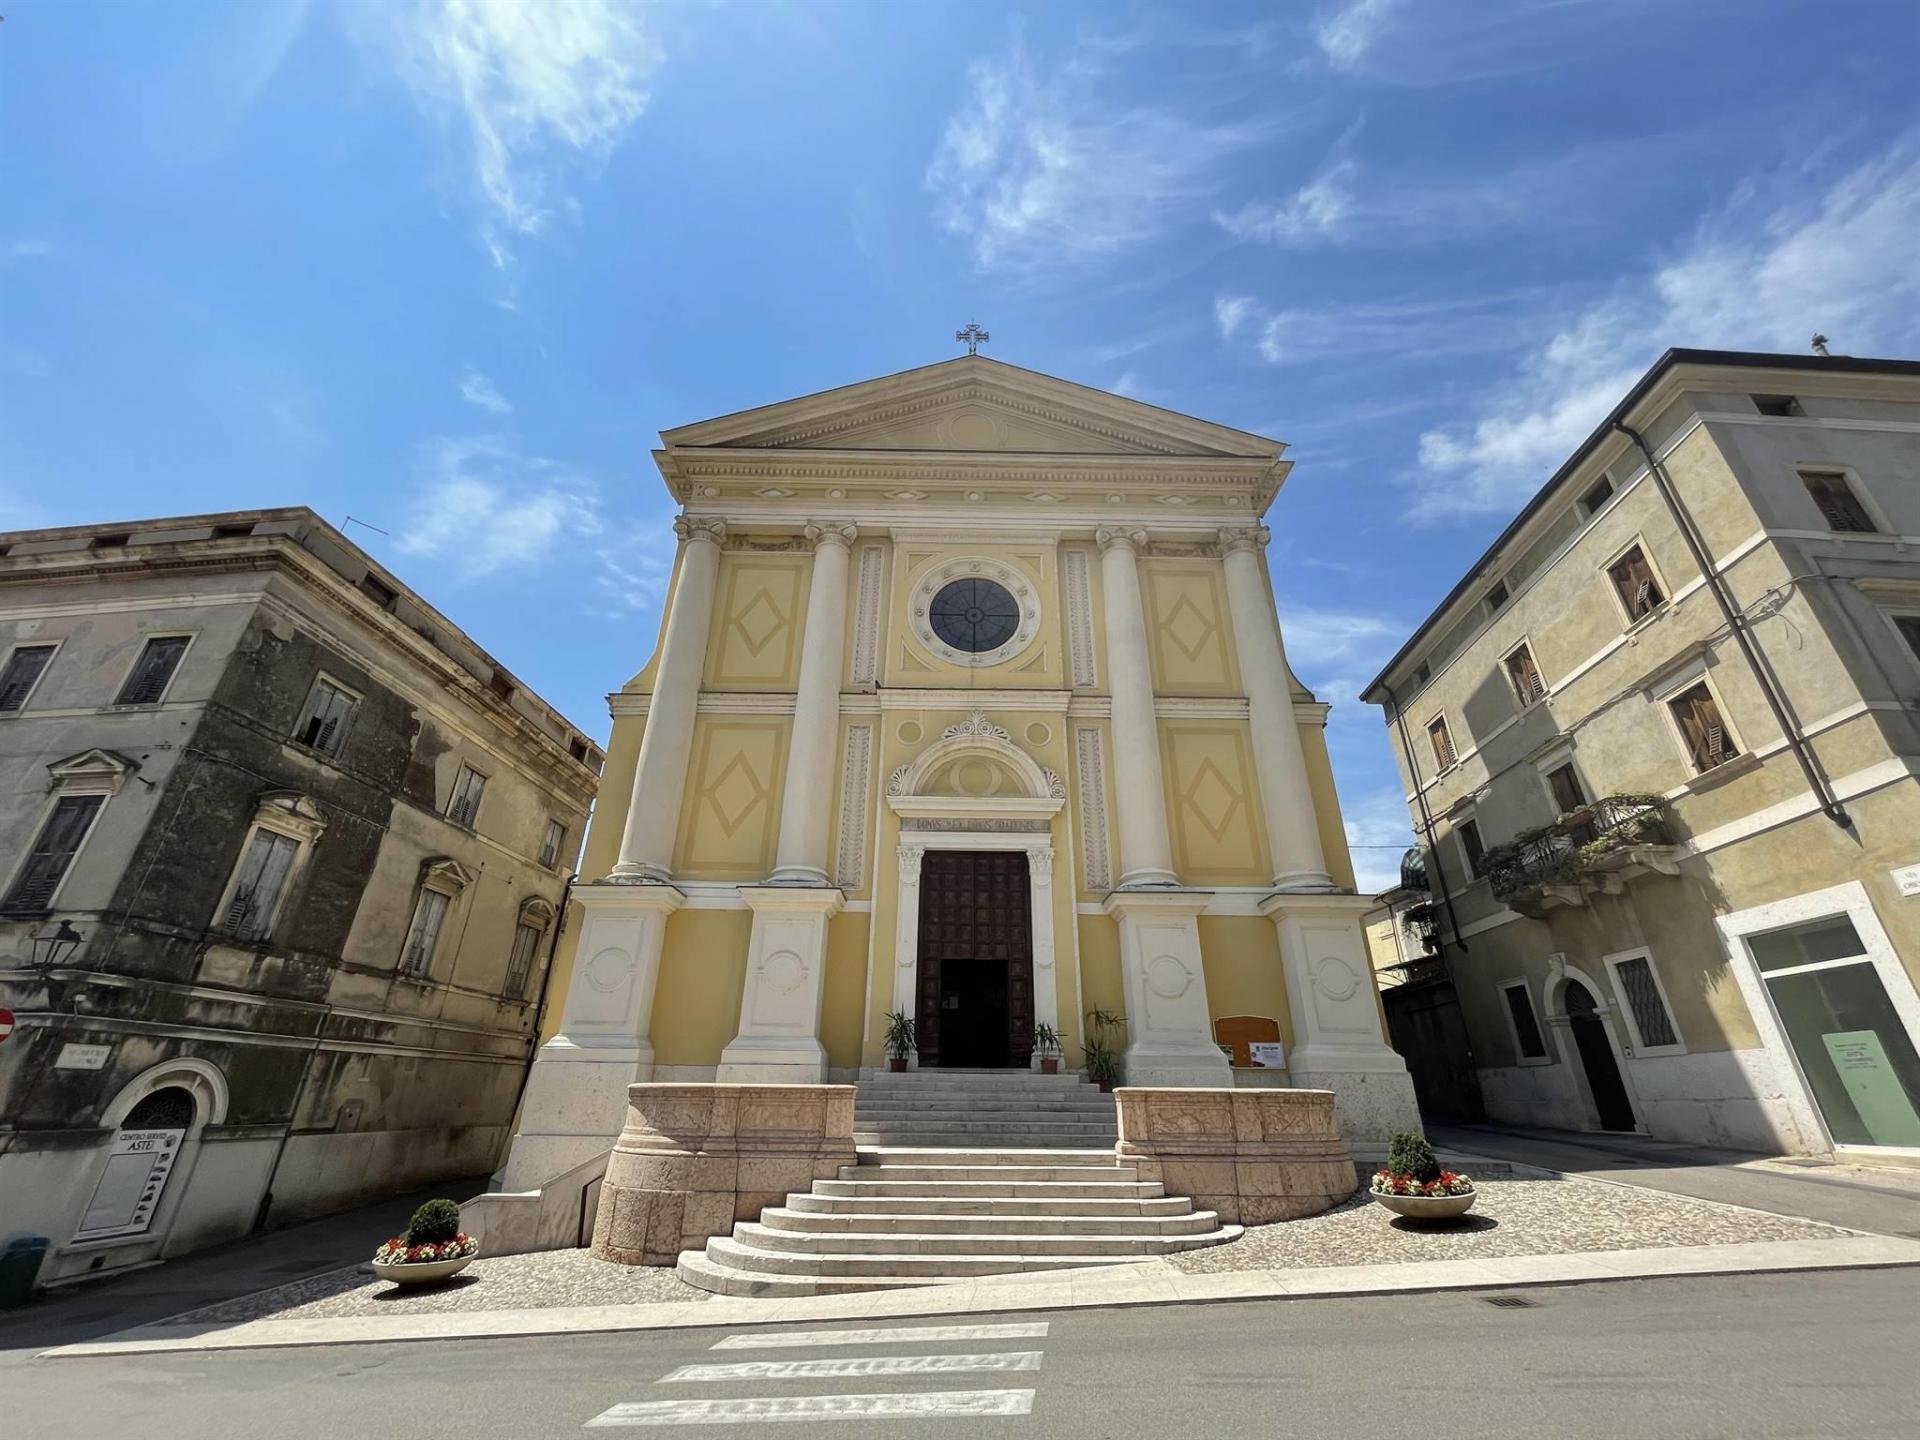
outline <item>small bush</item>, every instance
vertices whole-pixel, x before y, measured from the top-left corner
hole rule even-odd
[[[460,1207],[456,1202],[446,1199],[436,1199],[426,1202],[416,1209],[409,1222],[406,1238],[409,1245],[438,1244],[456,1239],[460,1232]]]
[[[1424,1184],[1440,1177],[1441,1169],[1433,1148],[1421,1135],[1409,1132],[1401,1132],[1392,1137],[1386,1170],[1395,1175],[1409,1175]]]

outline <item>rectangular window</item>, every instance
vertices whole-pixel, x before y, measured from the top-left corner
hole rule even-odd
[[[447,817],[455,823],[470,828],[474,827],[487,778],[470,767],[462,765],[457,775],[446,812]]]
[[[1649,614],[1664,602],[1665,597],[1641,548],[1635,545],[1609,567],[1608,574],[1630,622],[1636,622]]]
[[[1524,708],[1546,697],[1547,688],[1528,646],[1524,644],[1507,656],[1504,663],[1508,678],[1518,701]]]
[[[1588,802],[1574,766],[1569,762],[1547,773],[1546,780],[1558,813],[1563,815],[1583,808]]]
[[[1468,818],[1457,822],[1453,829],[1459,839],[1468,869],[1473,876],[1478,877],[1483,873],[1485,846],[1476,820]]]
[[[1916,658],[1920,660],[1920,616],[1895,616],[1894,622],[1898,631],[1912,650]]]
[[[1503,986],[1503,994],[1512,1023],[1521,1059],[1544,1059],[1547,1054],[1544,1040],[1535,1015],[1528,989],[1522,982]]]
[[[509,997],[524,998],[541,932],[533,925],[521,923],[516,928],[504,985],[504,993]]]
[[[254,832],[235,877],[233,891],[219,920],[219,928],[232,937],[245,941],[267,939],[300,844],[292,838],[263,829]]]
[[[1442,715],[1429,723],[1428,731],[1435,763],[1442,770],[1449,768],[1456,763],[1456,755],[1446,718]]]
[[[0,909],[0,913],[15,915],[36,915],[45,913],[107,797],[101,794],[60,796]]]
[[[565,828],[559,821],[550,819],[547,823],[540,853],[540,865],[553,869],[558,863],[565,835]]]
[[[1489,613],[1496,613],[1507,603],[1510,594],[1509,589],[1504,580],[1496,583],[1487,593],[1485,600]]]
[[[346,726],[356,702],[356,696],[322,677],[317,678],[293,737],[297,743],[329,756],[337,756],[344,741]]]
[[[155,704],[161,700],[189,643],[189,636],[168,636],[150,638],[115,702],[120,705],[136,705]]]
[[[1590,518],[1605,506],[1614,495],[1614,485],[1610,478],[1603,475],[1584,492],[1579,503],[1582,514],[1585,518]]]
[[[1696,773],[1704,773],[1735,758],[1741,753],[1723,719],[1716,699],[1705,682],[1701,681],[1668,701],[1668,706],[1678,725]]]
[[[439,937],[449,905],[449,896],[431,889],[421,889],[401,958],[400,974],[413,977],[425,977],[429,972]]]
[[[1802,470],[1798,474],[1831,530],[1838,532],[1863,533],[1877,533],[1877,528],[1861,501],[1852,488],[1846,475],[1842,471]]]
[[[1608,961],[1628,1008],[1637,1036],[1637,1046],[1644,1050],[1680,1046],[1680,1041],[1673,1020],[1661,993],[1648,956],[1638,955]]]
[[[1760,415],[1778,418],[1789,418],[1803,416],[1805,412],[1795,397],[1788,395],[1754,395],[1750,397]]]
[[[17,712],[22,708],[50,661],[56,647],[49,645],[16,647],[0,672],[0,713]]]

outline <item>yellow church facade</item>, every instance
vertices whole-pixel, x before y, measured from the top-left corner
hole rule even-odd
[[[621,1127],[625,1086],[636,1080],[819,1083],[881,1068],[889,1012],[916,1020],[915,1068],[1037,1067],[1036,1027],[1053,1026],[1073,1069],[1093,1011],[1124,1018],[1124,1084],[1332,1087],[1350,1140],[1366,1146],[1417,1120],[1405,1067],[1385,1043],[1324,736],[1325,711],[1288,670],[1264,552],[1266,515],[1289,469],[1280,443],[972,355],[666,432],[655,462],[677,503],[679,543],[656,654],[617,694],[602,793],[552,980],[555,995],[503,1184],[526,1189],[601,1154]],[[1260,1069],[1231,1065],[1221,1043],[1241,1034],[1277,1038]]]

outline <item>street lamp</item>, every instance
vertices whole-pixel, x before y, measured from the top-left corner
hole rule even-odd
[[[32,938],[36,965],[49,970],[64,961],[83,940],[82,934],[73,928],[68,920],[62,919],[56,928],[44,931]]]

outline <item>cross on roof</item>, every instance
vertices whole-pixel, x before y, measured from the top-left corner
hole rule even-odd
[[[989,333],[970,320],[969,324],[963,329],[956,332],[955,337],[956,341],[966,344],[969,355],[976,354],[979,344],[987,342],[990,338]]]

